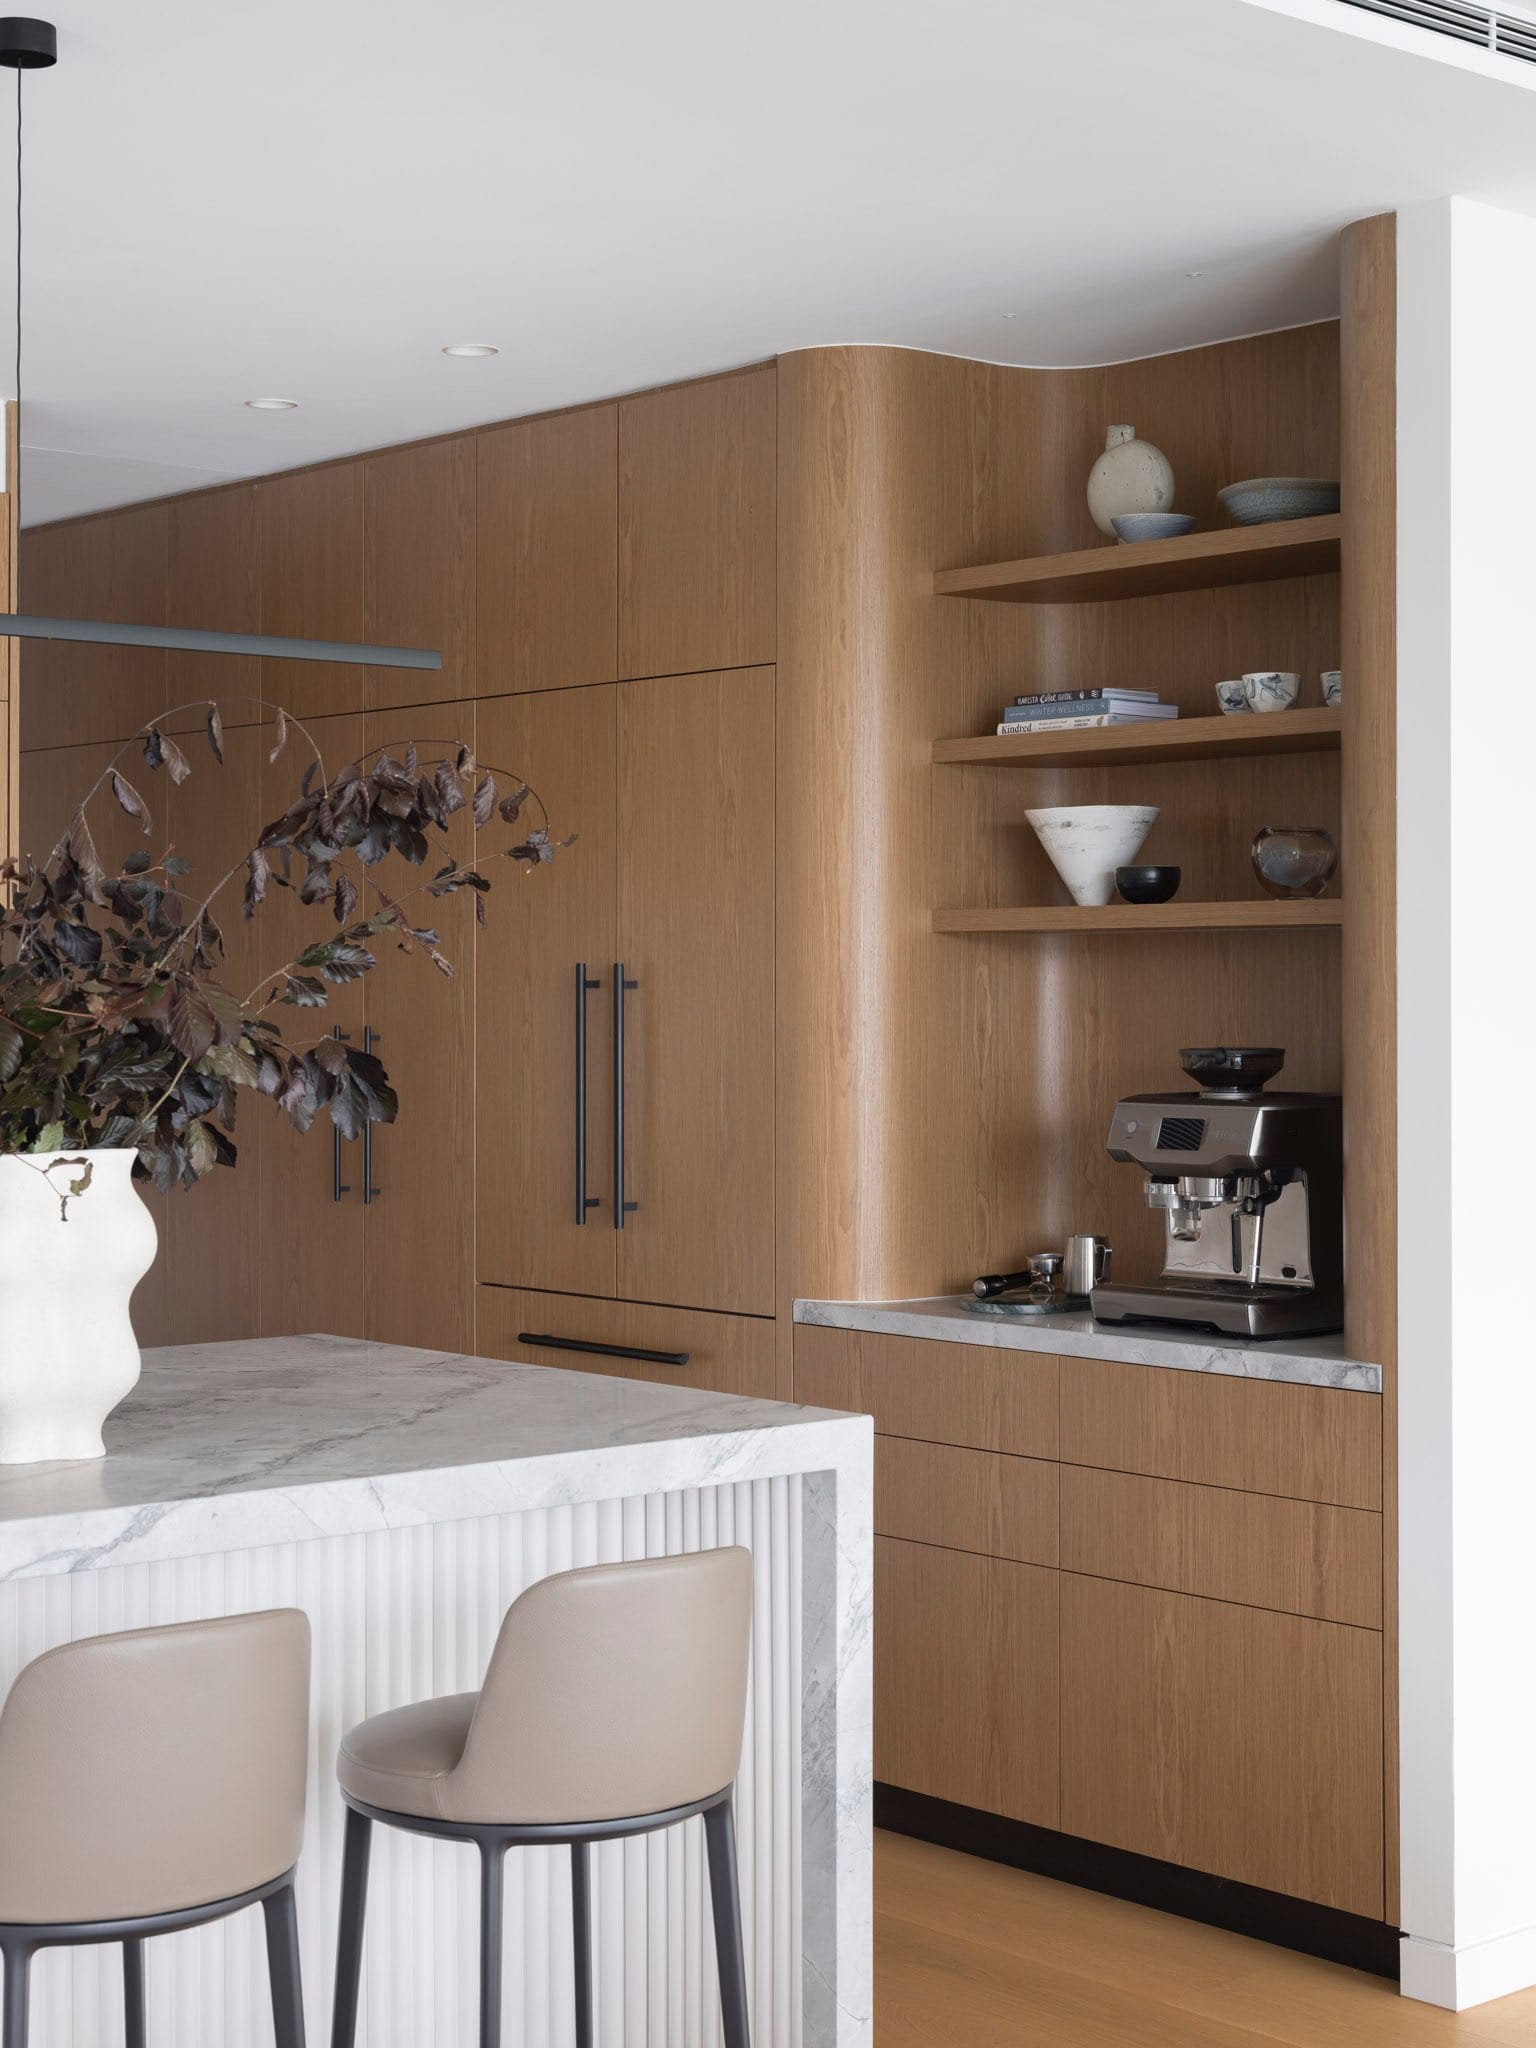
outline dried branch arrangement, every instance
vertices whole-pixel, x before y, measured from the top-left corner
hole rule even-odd
[[[137,1174],[165,1190],[236,1162],[235,1121],[242,1089],[267,1097],[302,1132],[324,1111],[347,1138],[395,1117],[398,1102],[379,1058],[329,1035],[304,1037],[297,1014],[325,1008],[330,990],[371,972],[382,939],[452,975],[427,909],[410,911],[411,901],[473,890],[478,921],[484,923],[490,861],[505,857],[532,871],[555,855],[542,803],[522,779],[478,763],[463,745],[425,762],[414,747],[377,751],[330,774],[307,729],[279,706],[263,704],[273,735],[269,761],[275,763],[297,733],[311,753],[294,800],[235,865],[202,893],[174,849],[133,852],[113,874],[99,857],[88,819],[95,801],[115,801],[150,837],[152,812],[123,763],[137,752],[151,772],[184,783],[192,765],[163,722],[140,730],[89,790],[46,860],[5,859],[0,871],[0,1154],[136,1148]],[[256,919],[274,890],[289,890],[332,924],[244,992],[226,985],[221,917],[227,897],[238,890],[245,919]],[[425,870],[436,846],[444,859],[426,881],[391,894],[378,875],[392,863]],[[446,850],[450,821],[467,810],[477,839],[473,859],[455,860]],[[213,762],[224,763],[224,727],[218,704],[206,704],[205,730]],[[481,856],[478,836],[494,825],[508,827],[509,842]]]

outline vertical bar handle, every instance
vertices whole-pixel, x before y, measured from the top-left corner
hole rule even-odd
[[[626,978],[623,963],[615,963],[613,971],[614,1145],[614,1228],[622,1231],[626,1215],[635,1211],[639,1204],[625,1199],[625,997],[627,991],[637,989],[638,981]]]
[[[374,1182],[373,1169],[373,1123],[370,1119],[365,1121],[363,1133],[363,1199],[365,1206],[370,1206],[382,1191]],[[375,1033],[371,1027],[365,1025],[363,1033],[363,1051],[371,1054],[377,1045],[382,1042],[380,1034]]]
[[[600,987],[600,979],[588,977],[586,962],[577,962],[575,973],[575,1223],[585,1226],[589,1209],[599,1206],[600,1197],[588,1194],[587,1151],[588,1096],[587,1091],[587,994]]]
[[[342,1139],[340,1129],[333,1123],[332,1137],[333,1145],[333,1181],[332,1198],[334,1203],[340,1203],[344,1197],[351,1192],[350,1186],[344,1183],[342,1177]],[[350,1034],[338,1026],[333,1028],[331,1035],[337,1042],[349,1042]]]

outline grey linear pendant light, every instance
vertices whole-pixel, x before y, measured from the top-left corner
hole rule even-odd
[[[436,671],[442,667],[441,653],[435,650],[302,639],[254,634],[39,617],[0,612],[0,637],[67,641],[186,652],[336,662]],[[17,71],[16,239],[16,395],[19,413],[21,391],[21,125],[23,72],[50,68],[57,63],[57,39],[54,24],[28,17],[0,17],[0,65]],[[19,499],[19,438],[16,476],[9,481]]]

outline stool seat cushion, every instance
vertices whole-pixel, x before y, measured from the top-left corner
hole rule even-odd
[[[429,1818],[451,1818],[445,1794],[447,1781],[460,1763],[479,1693],[469,1692],[424,1701],[380,1713],[360,1723],[345,1736],[338,1751],[337,1774],[342,1790],[357,1800],[380,1809]]]

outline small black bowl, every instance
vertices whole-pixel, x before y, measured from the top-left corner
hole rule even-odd
[[[1181,868],[1169,865],[1132,865],[1117,868],[1115,878],[1119,895],[1128,902],[1145,905],[1168,902],[1177,892],[1181,879]]]

